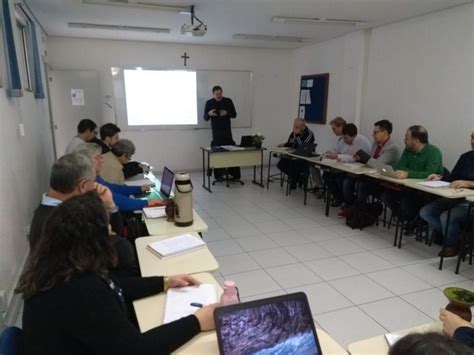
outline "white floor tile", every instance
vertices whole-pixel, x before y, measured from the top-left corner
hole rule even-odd
[[[270,268],[265,269],[268,274],[273,277],[273,278],[282,288],[286,289],[304,285],[314,284],[323,281],[320,277],[316,276],[315,274],[302,264],[292,264]]]
[[[372,252],[381,257],[387,260],[393,264],[397,266],[404,266],[412,264],[419,263],[426,261],[426,260],[422,258],[417,254],[402,248],[403,249],[399,249],[395,247],[391,247],[382,249],[372,250]]]
[[[433,286],[407,272],[401,269],[391,269],[389,270],[381,271],[367,274],[368,277],[380,284],[389,290],[397,295],[401,295],[418,291],[432,288]]]
[[[434,286],[440,286],[463,281],[467,280],[467,278],[461,275],[457,275],[451,270],[447,269],[439,270],[438,267],[438,262],[433,263],[427,263],[417,264],[408,266],[401,268],[406,271]]]
[[[249,237],[245,237],[239,238],[234,239],[246,252],[253,251],[269,249],[278,247],[278,244],[268,237],[261,234],[259,235],[254,235]]]
[[[474,292],[474,280],[468,280],[460,282],[444,285],[439,287],[439,289],[443,289],[442,290],[447,287],[457,287],[466,289]]]
[[[385,248],[390,247],[392,246],[392,242],[385,239],[383,237],[370,234],[366,234],[364,235],[360,235],[352,237],[351,240],[355,243],[368,250],[382,249]]]
[[[336,233],[342,236],[343,237],[351,237],[360,235],[364,235],[365,233],[364,231],[357,228],[353,229],[343,224],[339,225],[335,225],[326,227],[331,231]]]
[[[336,239],[319,242],[318,245],[322,246],[322,247],[335,255],[339,256],[349,254],[357,253],[366,251],[365,249],[345,238],[339,238],[341,239]]]
[[[337,280],[329,281],[329,284],[335,288],[352,302],[357,305],[376,301],[389,298],[394,296],[394,294],[367,277],[363,275],[359,275]]]
[[[370,252],[362,252],[364,253],[359,253],[340,256],[342,260],[349,264],[362,273],[373,272],[388,269],[396,267],[388,261]]]
[[[263,270],[256,270],[232,275],[228,277],[237,283],[236,284],[239,290],[240,297],[243,298],[256,295],[265,294],[271,292],[282,291],[278,284]]]
[[[207,242],[212,241],[231,239],[230,235],[222,229],[220,228],[216,228],[211,230],[211,229],[206,232],[203,233],[203,240]]]
[[[286,294],[286,291],[282,290],[278,291],[276,291],[267,293],[250,296],[245,297],[241,297],[241,302],[246,302],[255,300],[259,300],[272,297],[284,295]]]
[[[432,322],[432,319],[405,301],[397,297],[389,299],[375,302],[359,306],[361,309],[390,332],[413,327],[427,323]]]
[[[264,222],[256,223],[255,226],[261,231],[265,233],[271,233],[287,231],[291,231],[292,229],[290,226],[280,221],[273,221],[269,222]]]
[[[356,307],[352,307],[334,311],[315,316],[316,321],[345,349],[351,343],[357,341],[384,334],[386,330],[369,316]]]
[[[308,298],[312,314],[314,315],[349,307],[354,305],[350,301],[338,292],[327,283],[317,283],[317,284],[302,286],[285,290],[289,293],[300,292],[304,292]]]
[[[438,320],[439,310],[444,308],[448,305],[448,300],[442,291],[436,288],[432,288],[434,289],[430,289],[409,294],[400,297],[411,304],[421,311],[435,320]]]
[[[242,253],[243,249],[233,240],[229,239],[230,240],[214,241],[208,242],[207,245],[210,250],[215,257],[235,254]]]
[[[342,237],[340,235],[336,233],[331,231],[325,227],[317,227],[319,228],[303,229],[297,231],[302,235],[302,236],[311,241],[316,243],[328,240],[338,239]]]
[[[249,254],[261,267],[266,268],[284,265],[297,263],[298,261],[282,248],[276,248],[274,249],[269,249],[261,251],[249,252]]]
[[[292,229],[298,230],[305,229],[313,229],[321,227],[321,225],[311,219],[306,217],[300,216],[301,217],[293,218],[285,218],[283,219],[285,223],[292,227]]]
[[[319,260],[312,261],[305,263],[308,268],[319,276],[324,280],[330,280],[348,277],[360,274],[358,271],[340,259],[336,257],[332,257]]]
[[[258,234],[262,234],[260,233],[262,232],[255,227],[256,226],[245,224],[241,225],[230,225],[223,228],[233,238],[238,238],[250,236]]]
[[[287,247],[285,247],[285,250],[302,262],[321,259],[331,257],[334,255],[315,243],[308,243],[310,244],[305,244]]]
[[[219,270],[222,275],[226,276],[232,274],[253,270],[257,270],[261,268],[246,252],[242,254],[238,254],[216,257],[219,264]]]
[[[267,236],[270,238],[280,246],[288,246],[311,243],[309,239],[302,236],[301,237],[300,231],[283,231],[285,232],[267,233]]]

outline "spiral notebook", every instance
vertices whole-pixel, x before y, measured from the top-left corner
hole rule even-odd
[[[194,251],[202,248],[207,244],[199,238],[190,234],[185,234],[178,236],[150,243],[147,245],[147,249],[162,259],[170,258],[171,257],[180,255]]]

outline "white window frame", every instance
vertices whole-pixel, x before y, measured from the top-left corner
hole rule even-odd
[[[27,91],[32,92],[34,88],[33,79],[34,72],[33,63],[31,43],[31,32],[28,23],[28,21],[22,13],[16,8],[15,13],[16,26],[20,47],[17,51],[19,54],[18,59],[19,65],[22,84],[24,90]]]

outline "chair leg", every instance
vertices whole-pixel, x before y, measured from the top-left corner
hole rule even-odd
[[[398,243],[398,248],[401,249],[401,247],[403,236],[404,231],[406,224],[405,226],[405,222],[406,221],[402,220],[401,225]]]

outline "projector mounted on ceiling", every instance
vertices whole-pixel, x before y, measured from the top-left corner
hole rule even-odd
[[[190,6],[191,24],[184,24],[181,28],[181,34],[185,35],[189,34],[196,37],[201,37],[205,35],[207,31],[207,25],[204,24],[201,20],[196,17],[194,10],[194,5]],[[193,23],[195,19],[199,23],[197,24]]]

